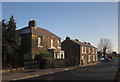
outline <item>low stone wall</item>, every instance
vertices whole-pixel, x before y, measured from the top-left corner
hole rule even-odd
[[[23,66],[22,68],[15,68],[3,70],[2,69],[2,73],[6,73],[15,72],[20,72],[25,70]]]

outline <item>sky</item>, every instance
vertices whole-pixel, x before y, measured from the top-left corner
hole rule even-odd
[[[17,29],[23,28],[24,27],[28,25],[28,21],[31,19],[33,19],[37,21],[37,26],[48,30],[53,33],[61,37],[62,41],[65,40],[66,36],[68,36],[72,38],[73,39],[79,39],[80,41],[84,41],[89,42],[93,45],[97,47],[97,45],[99,42],[101,38],[106,38],[111,39],[111,41],[113,44],[113,49],[114,51],[118,51],[118,3],[116,2],[3,2],[2,5],[2,19],[10,20],[9,19],[11,15],[13,15],[17,24]]]

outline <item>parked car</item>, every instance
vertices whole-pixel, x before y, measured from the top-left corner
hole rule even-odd
[[[108,58],[104,58],[106,59],[103,61],[108,62],[110,61],[110,58],[106,57]]]
[[[110,58],[108,57],[104,58],[103,56],[101,59],[101,62],[109,62],[110,60]]]
[[[112,59],[112,56],[108,56],[109,59]]]
[[[104,61],[105,60],[103,56],[101,59],[101,61]]]

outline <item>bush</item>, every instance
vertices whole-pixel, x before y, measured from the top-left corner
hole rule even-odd
[[[51,58],[51,54],[46,50],[45,50],[41,52],[38,52],[40,53],[35,55],[35,59],[33,60],[38,61],[39,61],[39,68],[44,69],[42,68],[47,68],[47,59]]]

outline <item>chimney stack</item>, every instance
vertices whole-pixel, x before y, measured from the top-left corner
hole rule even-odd
[[[70,40],[70,36],[69,38],[67,35],[66,40]]]
[[[36,20],[30,20],[29,23],[29,27],[36,27]]]
[[[74,40],[78,41],[80,40],[76,39]]]
[[[88,44],[90,45],[89,41]]]

